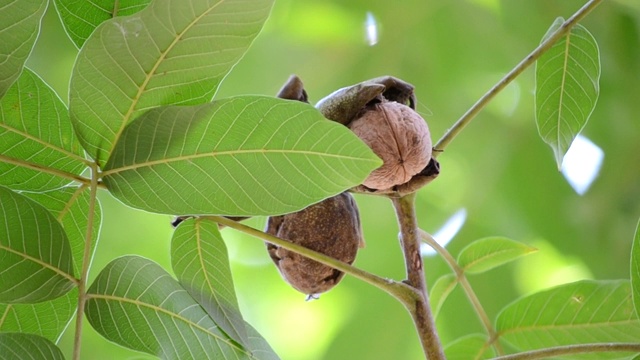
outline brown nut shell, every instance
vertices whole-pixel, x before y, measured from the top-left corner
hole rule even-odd
[[[272,235],[282,238],[350,264],[355,260],[357,250],[363,243],[361,227],[357,206],[351,194],[345,192],[308,207],[298,212],[281,216],[269,217],[266,232]],[[343,277],[344,273],[298,254],[272,244],[267,244],[269,254],[284,279],[293,287],[301,292],[312,296],[327,291],[336,285]]]
[[[349,124],[350,129],[368,145],[384,162],[381,167],[373,171],[362,185],[372,189],[387,189],[407,182],[426,167],[430,160],[432,151],[432,143],[428,126],[422,117],[408,106],[395,102],[384,101],[369,106],[361,116]]]

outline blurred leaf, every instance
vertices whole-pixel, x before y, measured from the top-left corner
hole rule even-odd
[[[261,96],[245,96],[221,100],[204,105],[157,108],[149,111],[125,129],[103,173],[104,183],[112,194],[127,205],[148,211],[171,214],[215,214],[240,216],[281,214],[296,211],[362,182],[371,171],[380,165],[380,159],[345,126],[324,119],[320,113],[308,104]]]
[[[636,230],[631,253],[631,276],[632,294],[635,306],[636,313],[640,313],[640,222],[639,220]]]
[[[436,317],[440,311],[445,301],[451,292],[455,289],[458,282],[455,274],[447,274],[438,278],[431,288],[429,298],[433,311],[434,318]]]
[[[40,23],[45,11],[47,4],[47,0],[0,0],[0,37],[2,40],[0,43],[0,98],[6,93],[19,76],[28,57],[31,52],[40,31]]]
[[[488,344],[488,340],[485,335],[479,334],[473,334],[459,338],[447,345],[444,350],[446,358],[449,360],[489,359],[495,356],[495,352]]]
[[[85,311],[88,320],[97,331],[106,338],[128,348],[158,356],[164,359],[244,359],[255,358],[227,336],[179,283],[157,264],[149,260],[135,256],[126,256],[114,260],[103,269],[88,291],[89,295]]]
[[[59,170],[73,174],[80,174],[84,168],[82,148],[74,135],[67,111],[62,102],[53,91],[33,72],[25,68],[18,80],[0,101],[0,154],[18,161],[22,160],[46,168]],[[0,184],[17,190],[40,191],[58,188],[70,182],[67,178],[5,162],[0,159]]]
[[[497,316],[497,330],[502,338],[520,350],[530,350],[563,345],[612,342],[640,342],[640,322],[633,307],[629,281],[582,281],[560,286],[519,299],[509,305]]]
[[[45,208],[33,201],[8,189],[0,187],[0,224],[4,224],[0,229],[0,302],[9,303],[34,303],[54,299],[65,294],[75,286],[72,254],[66,234],[61,226],[57,221]]]
[[[540,136],[553,149],[559,170],[563,159],[573,140],[585,126],[595,106],[599,92],[600,62],[598,45],[596,41],[586,28],[578,24],[572,28],[570,32],[562,38],[536,62],[536,87],[535,91],[536,121]],[[544,40],[555,32],[565,20],[558,17],[545,35]]]
[[[517,259],[520,257],[536,251],[536,249],[516,241],[501,237],[489,237],[474,241],[463,249],[458,257],[458,265],[463,268],[466,273],[481,273]]]
[[[70,38],[79,49],[99,24],[117,16],[124,16],[133,14],[143,9],[151,0],[130,0],[123,2],[119,0],[113,0],[96,2],[83,0],[55,0],[54,3],[67,33]]]
[[[142,11],[130,16],[114,18],[101,24],[88,39],[79,53],[72,75],[70,87],[70,109],[71,117],[82,144],[91,156],[102,166],[107,160],[126,125],[146,110],[162,105],[177,104],[183,105],[204,103],[211,100],[222,80],[243,55],[259,32],[271,9],[272,0],[188,0],[182,1],[154,1]]]
[[[244,321],[240,312],[234,286],[226,247],[218,228],[218,224],[213,222],[199,219],[189,219],[182,222],[174,232],[171,244],[171,257],[172,267],[180,283],[189,293],[204,309],[219,327],[234,340],[246,347],[249,345]]]
[[[0,333],[0,360],[64,360],[64,356],[58,347],[50,341],[42,337],[33,334],[11,333]]]
[[[66,294],[53,300],[42,302],[35,304],[0,304],[0,332],[20,332],[38,335],[56,343],[72,319],[76,311],[78,298],[78,289],[74,288]]]

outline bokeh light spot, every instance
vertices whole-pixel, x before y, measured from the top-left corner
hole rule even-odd
[[[373,46],[378,43],[378,25],[377,21],[374,16],[371,12],[366,12],[365,29],[365,34],[366,40],[368,45]]]
[[[464,224],[466,220],[467,214],[466,209],[462,208],[457,211],[446,221],[444,225],[433,234],[433,238],[442,246],[445,247],[455,236],[460,230]],[[434,255],[437,252],[424,242],[421,246],[421,255],[426,256]]]
[[[573,256],[567,256],[562,253],[546,240],[539,239],[530,244],[530,245],[540,250],[535,253],[521,259],[516,262],[515,278],[515,285],[520,294],[525,295],[555,286],[586,279],[593,279],[592,273],[582,260]]]
[[[599,173],[603,161],[604,155],[603,150],[588,139],[582,135],[578,135],[573,142],[563,159],[561,172],[572,187],[579,195],[583,195],[589,188]]]

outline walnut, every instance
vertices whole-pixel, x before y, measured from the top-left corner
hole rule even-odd
[[[413,176],[420,173],[430,163],[432,151],[432,143],[428,126],[422,117],[408,106],[394,101],[383,101],[368,105],[363,113],[349,124],[350,129],[368,145],[384,162],[382,166],[371,173],[363,183],[368,189],[388,189],[409,182]]]
[[[345,192],[310,206],[298,212],[269,218],[266,232],[273,235],[322,253],[347,263],[352,264],[355,259],[358,248],[364,244],[357,205],[351,195]],[[297,290],[308,295],[307,299],[317,298],[318,294],[325,292],[334,287],[343,277],[344,273],[298,254],[271,244],[266,244],[269,254],[284,279]]]

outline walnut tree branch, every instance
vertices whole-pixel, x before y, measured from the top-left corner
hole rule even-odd
[[[571,29],[574,26],[594,9],[603,0],[590,0],[581,8],[562,24],[553,34],[546,39],[517,65],[486,93],[470,108],[462,116],[443,136],[434,146],[435,150],[432,155],[435,159],[462,130],[494,97],[545,53],[561,38],[567,34]]]
[[[413,318],[424,352],[429,360],[445,360],[444,352],[435,325],[435,321],[429,303],[420,248],[421,241],[415,211],[415,202],[416,192],[400,197],[391,197],[396,213],[400,230],[400,240],[405,259],[406,275],[405,282],[420,294],[420,298],[411,303],[404,303]]]
[[[357,278],[377,287],[399,299],[402,303],[411,302],[421,296],[411,287],[404,283],[395,281],[391,279],[386,279],[373,274],[326,255],[312,250],[302,246],[266,233],[222,216],[203,216],[204,219],[209,219],[227,227],[243,232],[247,234],[261,239],[285,249],[292,251]]]

